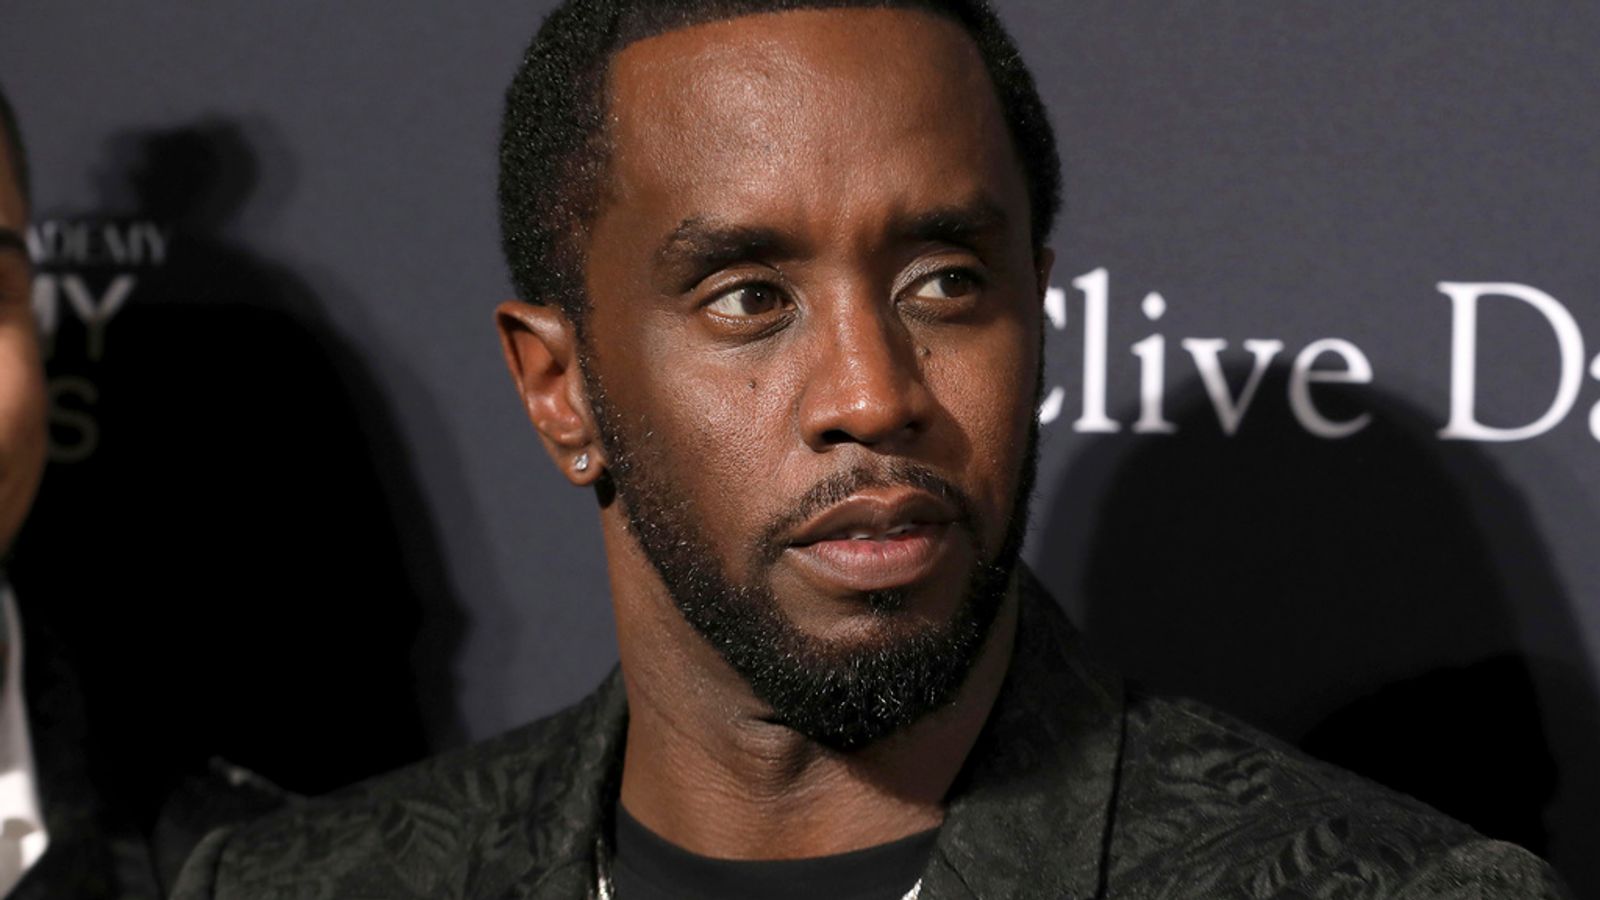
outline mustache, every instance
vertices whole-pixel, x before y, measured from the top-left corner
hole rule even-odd
[[[976,538],[975,504],[965,492],[927,466],[897,459],[876,467],[860,466],[829,476],[805,491],[788,510],[775,517],[763,528],[757,545],[758,555],[766,563],[774,563],[787,547],[782,538],[819,513],[861,491],[894,487],[909,487],[927,492],[941,499],[956,511],[956,521]]]

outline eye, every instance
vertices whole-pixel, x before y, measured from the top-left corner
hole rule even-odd
[[[784,297],[777,288],[770,284],[756,283],[740,286],[726,292],[707,304],[707,309],[720,315],[736,318],[748,318],[760,316],[781,308],[784,304]]]
[[[915,285],[910,293],[911,298],[936,301],[957,300],[967,298],[979,289],[980,282],[976,275],[964,269],[949,269],[932,274]]]

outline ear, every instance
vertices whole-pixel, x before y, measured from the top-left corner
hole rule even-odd
[[[595,429],[579,365],[576,329],[558,307],[509,300],[496,307],[496,322],[506,361],[526,411],[553,461],[573,485],[592,485],[605,469],[596,427]]]

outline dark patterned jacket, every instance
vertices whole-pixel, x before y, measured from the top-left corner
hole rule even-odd
[[[1088,662],[1077,635],[1037,583],[1025,575],[1015,658],[994,710],[953,792],[920,895],[925,900],[952,898],[1458,898],[1520,900],[1565,896],[1548,867],[1524,850],[1484,838],[1422,805],[1317,761],[1201,705],[1128,692],[1117,678]],[[593,895],[596,853],[619,782],[627,703],[615,672],[594,694],[562,713],[497,738],[246,825],[214,833],[198,848],[181,877],[173,900],[357,900],[361,898],[583,898]]]

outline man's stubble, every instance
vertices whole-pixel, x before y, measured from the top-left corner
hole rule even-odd
[[[838,751],[858,749],[893,733],[953,701],[984,647],[1019,560],[1037,464],[1038,421],[1031,417],[1003,540],[993,556],[985,561],[978,536],[986,532],[970,497],[929,468],[903,459],[887,459],[879,467],[846,469],[814,485],[762,530],[749,561],[750,582],[738,584],[727,575],[677,478],[648,439],[638,439],[611,409],[586,347],[579,364],[607,460],[607,475],[638,543],[660,576],[680,614],[749,685],[755,695],[770,707],[772,720]],[[863,599],[867,612],[879,620],[872,640],[832,642],[805,634],[782,611],[770,585],[759,577],[784,551],[777,538],[787,528],[863,489],[905,485],[937,495],[959,512],[954,526],[972,542],[976,561],[959,604],[949,621],[929,625],[906,612],[903,591],[875,591]]]

